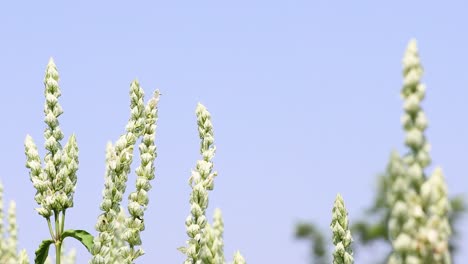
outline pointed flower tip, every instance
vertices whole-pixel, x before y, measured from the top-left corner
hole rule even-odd
[[[78,147],[78,146],[75,134],[72,134],[69,138],[69,139],[66,144],[68,148],[68,146],[71,146],[73,148],[77,149]]]
[[[55,66],[55,63],[53,57],[50,57],[48,62],[48,66]]]
[[[139,89],[140,91],[140,86],[139,82],[137,78],[136,78],[131,82],[130,87],[131,93],[132,91],[135,92],[137,91],[140,92]]]
[[[342,203],[343,199],[343,198],[341,194],[339,193],[337,193],[335,201],[336,200],[337,201],[341,201]]]
[[[139,86],[139,83],[138,78],[136,78],[131,82],[131,86]]]
[[[407,47],[407,51],[410,52],[417,52],[418,48],[417,47],[417,40],[414,38],[412,38],[408,43]]]
[[[438,182],[443,182],[445,181],[443,171],[441,167],[436,167],[433,172],[431,176],[432,179],[437,181]]]
[[[153,92],[152,101],[153,99],[156,103],[159,102],[160,97],[161,93],[160,93],[159,89],[157,89]]]
[[[433,174],[436,175],[442,175],[443,173],[442,168],[440,167],[436,167],[434,170]]]
[[[236,251],[234,255],[234,262],[232,263],[237,264],[244,264],[246,263],[244,258],[241,254],[240,251]]]
[[[27,134],[25,138],[24,144],[28,147],[34,147],[35,145],[33,138],[28,134]]]
[[[207,108],[202,104],[199,102],[198,103],[196,109],[196,113],[198,113],[207,112]]]
[[[346,210],[344,200],[342,196],[338,193],[335,200],[333,207],[333,213],[335,216],[335,210],[336,212]]]

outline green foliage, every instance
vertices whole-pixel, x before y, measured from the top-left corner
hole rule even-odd
[[[43,240],[40,244],[38,248],[35,253],[35,264],[43,264],[46,260],[47,259],[50,245],[54,243],[54,241],[50,239],[46,240]]]
[[[62,233],[63,240],[64,239],[67,237],[72,237],[81,242],[86,248],[90,253],[93,246],[93,236],[86,231],[82,230],[67,230]]]
[[[302,240],[306,240],[311,242],[311,257],[312,263],[317,264],[326,264],[330,263],[329,261],[327,247],[326,248],[327,242],[325,236],[317,226],[313,223],[297,223],[296,228],[295,237]]]

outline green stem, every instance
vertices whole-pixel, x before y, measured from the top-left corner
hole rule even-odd
[[[61,241],[57,241],[55,245],[56,247],[56,264],[60,264],[61,262]]]
[[[62,242],[60,226],[60,212],[54,212],[55,223],[56,237],[55,241],[56,255],[56,264],[60,264],[61,262],[61,246]]]
[[[61,227],[60,233],[62,234],[64,231],[65,215],[66,210],[64,209],[62,212]]]
[[[52,228],[52,224],[51,223],[50,218],[47,218],[47,221],[49,229],[50,234],[52,239],[55,241],[55,237],[54,232]]]

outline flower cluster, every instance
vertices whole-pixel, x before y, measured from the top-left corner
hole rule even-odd
[[[351,245],[352,241],[352,237],[348,225],[348,220],[347,213],[342,196],[338,194],[335,200],[332,212],[332,221],[330,226],[332,230],[333,234],[333,244],[335,245],[335,249],[333,253],[333,264],[350,264],[354,263],[353,255]]]
[[[427,210],[428,217],[426,220],[426,225],[421,228],[420,235],[426,243],[426,248],[427,252],[423,252],[423,255],[428,257],[432,263],[441,263],[446,264],[451,263],[448,241],[451,234],[451,228],[447,216],[451,210],[451,206],[447,196],[447,188],[441,168],[436,168],[431,176],[421,187],[421,196]]]
[[[125,228],[125,220],[127,217],[124,208],[121,207],[120,211],[117,217],[114,221],[114,237],[111,243],[111,247],[109,255],[109,263],[117,263],[122,262],[122,257],[119,250],[126,247],[126,243],[123,239],[123,235],[126,229]]]
[[[143,254],[142,248],[134,252],[134,246],[142,244],[138,233],[144,229],[143,213],[148,203],[147,192],[150,188],[149,180],[154,179],[154,160],[156,156],[154,142],[157,114],[157,103],[159,99],[159,91],[155,92],[154,96],[145,108],[144,101],[144,93],[138,82],[133,81],[130,88],[131,108],[131,116],[126,126],[126,133],[120,137],[114,145],[108,143],[106,154],[106,167],[105,182],[103,194],[103,200],[100,207],[103,212],[97,219],[96,229],[99,233],[94,239],[94,243],[92,251],[93,257],[90,263],[110,263],[110,260],[117,259],[126,263],[132,263],[134,259]],[[129,243],[129,247],[124,246],[120,248],[113,247],[116,234],[116,220],[119,214],[121,202],[126,189],[128,177],[133,159],[133,150],[136,142],[143,134],[143,139],[140,145],[140,153],[141,165],[137,170],[138,179],[136,183],[137,191],[129,195],[129,209],[130,217],[125,220],[125,232],[121,238]]]
[[[44,158],[44,165],[43,169],[36,145],[31,136],[28,135],[25,140],[25,153],[27,157],[26,167],[30,169],[30,177],[33,184],[37,191],[35,198],[40,207],[36,209],[38,213],[47,219],[53,214],[58,214],[73,206],[73,196],[75,189],[77,180],[76,175],[78,168],[78,149],[75,136],[70,137],[63,149],[60,142],[64,136],[59,126],[58,118],[63,112],[62,108],[58,102],[61,92],[58,84],[59,76],[53,59],[51,58],[48,63],[44,80],[46,101],[44,108],[46,128],[44,132],[45,146],[47,152]]]
[[[197,106],[196,111],[199,136],[201,140],[200,151],[202,159],[197,161],[196,169],[192,171],[189,181],[192,191],[190,197],[190,213],[185,222],[188,237],[187,246],[178,249],[187,256],[184,264],[225,264],[223,238],[224,226],[220,209],[216,209],[214,214],[213,225],[209,224],[206,218],[206,210],[208,206],[208,191],[213,190],[214,184],[214,179],[218,173],[213,171],[213,164],[212,160],[216,149],[214,145],[213,128],[211,121],[211,115],[203,105],[199,103]],[[234,257],[234,263],[245,264],[244,258],[237,252]]]
[[[199,135],[201,141],[200,152],[202,156],[202,160],[197,161],[196,169],[192,171],[191,177],[189,179],[189,183],[192,188],[192,192],[190,196],[191,212],[185,222],[187,229],[187,234],[189,237],[187,248],[185,250],[187,257],[185,264],[189,263],[194,264],[200,262],[203,258],[208,259],[213,256],[207,256],[208,250],[202,250],[204,245],[203,236],[207,223],[206,214],[206,210],[208,206],[208,190],[212,190],[214,186],[214,177],[218,174],[212,171],[213,167],[212,158],[214,157],[215,151],[213,132],[213,128],[210,114],[202,104],[198,104],[196,111]],[[209,263],[205,261],[203,263]]]
[[[105,180],[103,194],[103,200],[99,208],[104,212],[97,218],[96,229],[98,233],[94,238],[94,244],[91,252],[93,256],[90,263],[97,264],[108,263],[112,257],[111,253],[119,253],[114,250],[111,247],[115,232],[114,227],[114,223],[120,211],[120,206],[126,187],[130,166],[133,160],[133,152],[134,146],[142,130],[144,115],[144,104],[143,100],[144,94],[143,90],[139,85],[137,81],[133,81],[130,87],[130,101],[131,115],[126,127],[126,133],[121,136],[114,145],[108,143],[106,150],[106,167]]]
[[[420,61],[415,40],[410,40],[403,59],[403,71],[404,79],[401,94],[404,100],[404,114],[401,119],[406,134],[405,143],[409,150],[403,159],[403,164],[397,157],[392,165],[394,168],[392,177],[395,181],[390,192],[392,199],[388,199],[391,210],[391,216],[389,222],[389,231],[393,247],[393,251],[388,262],[392,264],[413,263],[428,263],[443,264],[452,263],[448,247],[448,241],[451,231],[447,216],[450,211],[450,205],[447,195],[446,186],[440,169],[436,169],[431,177],[427,180],[424,170],[432,162],[429,153],[430,148],[424,133],[429,123],[420,105],[425,96],[425,87],[421,82],[423,71]]]
[[[62,237],[64,230],[65,215],[67,208],[73,207],[73,197],[75,190],[77,181],[78,159],[78,147],[74,134],[70,137],[63,148],[60,141],[65,137],[60,128],[58,118],[64,112],[58,101],[61,94],[59,83],[59,75],[55,63],[51,57],[47,66],[44,79],[45,91],[44,121],[46,125],[44,133],[46,153],[44,157],[44,166],[39,156],[37,147],[31,136],[27,135],[25,141],[26,166],[29,170],[30,179],[36,191],[35,199],[40,207],[36,208],[39,214],[45,218],[48,224],[51,237],[56,249],[56,254],[57,262],[60,263],[61,251],[61,247],[64,237]],[[49,240],[45,240],[44,247],[40,250],[48,250]],[[55,228],[52,227],[51,220],[52,216],[55,223]]]
[[[407,193],[410,191],[410,184],[405,174],[405,168],[403,161],[397,151],[392,151],[389,163],[387,167],[387,172],[390,179],[391,183],[388,187],[389,189],[386,194],[387,207],[391,208],[389,221],[388,225],[390,238],[395,239],[404,232],[409,232],[408,228],[404,228],[405,223],[408,223],[408,206],[406,200]]]
[[[422,208],[418,201],[418,194],[411,186],[411,182],[406,173],[407,168],[398,153],[393,152],[387,170],[392,183],[387,192],[387,202],[390,209],[390,217],[388,221],[388,232],[394,249],[389,258],[389,263],[413,263],[418,257],[416,250],[417,242],[414,238],[416,235],[419,224],[418,220],[423,216]]]
[[[151,188],[150,181],[155,178],[155,171],[154,162],[156,158],[155,134],[157,117],[157,106],[159,99],[159,91],[156,91],[153,97],[148,103],[145,109],[145,122],[142,134],[142,141],[139,147],[141,164],[136,170],[137,177],[136,184],[136,191],[132,192],[129,196],[128,211],[130,215],[125,221],[125,230],[123,234],[123,240],[127,241],[130,247],[122,249],[122,256],[125,262],[132,263],[138,257],[144,254],[144,251],[140,248],[135,251],[134,247],[142,244],[141,243],[140,232],[144,230],[145,226],[143,221],[144,217],[144,212],[149,204],[148,192]]]
[[[403,59],[403,73],[404,77],[401,95],[404,100],[404,113],[401,120],[406,133],[405,138],[405,143],[411,151],[403,158],[408,167],[408,175],[414,188],[419,192],[419,188],[424,180],[424,169],[431,163],[431,159],[429,155],[430,146],[427,141],[424,133],[428,125],[426,116],[421,107],[421,102],[425,96],[425,85],[420,82],[423,72],[418,53],[416,41],[412,39],[409,43]]]

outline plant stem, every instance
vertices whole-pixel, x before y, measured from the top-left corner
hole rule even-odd
[[[53,231],[51,223],[50,218],[47,218],[47,221],[49,229],[50,234],[53,240],[55,241],[55,238],[54,231]]]
[[[55,223],[56,236],[55,239],[56,258],[56,264],[60,264],[61,262],[61,258],[60,260],[61,254],[61,242],[62,242],[60,226],[60,212],[55,211],[54,213]]]
[[[66,211],[65,209],[62,211],[61,220],[59,218],[59,223],[60,227],[59,232],[60,235],[59,236],[58,247],[56,247],[56,263],[59,264],[60,264],[61,260],[61,255],[62,251],[61,248],[63,243],[63,239],[62,235],[64,231],[65,215],[65,211]]]
[[[62,213],[61,226],[60,233],[61,235],[64,231],[65,215],[66,210],[63,210]]]
[[[61,241],[57,241],[55,245],[56,247],[56,264],[60,264],[61,262]]]

